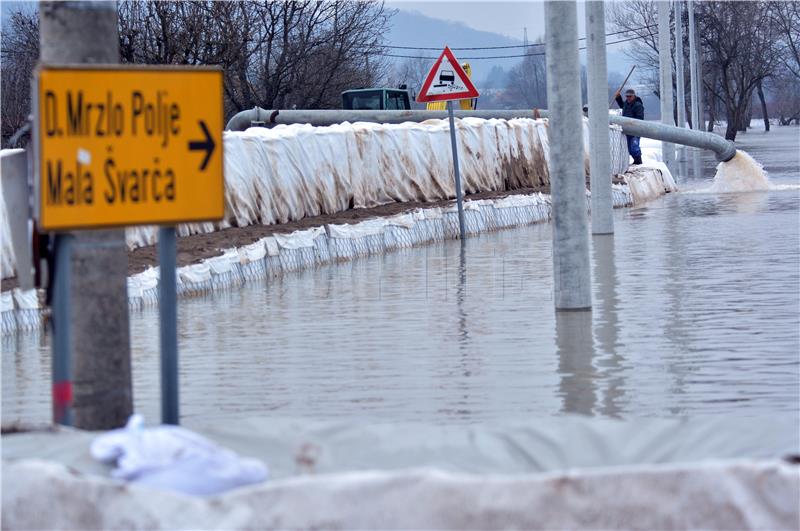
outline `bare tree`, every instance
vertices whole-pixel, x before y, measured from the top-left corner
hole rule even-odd
[[[632,45],[625,46],[623,53],[629,57],[637,66],[638,76],[657,93],[659,85],[659,63],[657,21],[657,10],[654,0],[633,0],[628,2],[608,2],[607,7],[608,12],[607,16],[612,31],[625,31],[625,36],[635,38]]]
[[[258,17],[257,48],[252,57],[252,67],[245,73],[240,73],[237,88],[241,108],[247,107],[245,101],[255,101],[267,108],[328,108],[340,105],[340,92],[358,86],[370,86],[385,75],[387,66],[380,54],[382,38],[386,32],[391,11],[387,11],[382,4],[371,2],[348,2],[338,0],[330,2],[266,2],[259,4],[256,13]]]
[[[775,31],[777,42],[781,52],[780,61],[788,73],[800,81],[800,5],[796,2],[770,2],[770,19]]]
[[[39,55],[38,14],[18,11],[11,15],[7,24],[3,29],[2,45],[0,49],[0,91],[2,95],[0,103],[2,127],[2,146],[7,147],[10,139],[26,122],[30,111],[31,77]]]
[[[546,74],[546,64],[544,52],[543,41],[540,39],[526,50],[526,56],[514,67],[509,71],[507,79],[507,93],[510,98],[528,108],[541,107],[546,107],[547,103]]]
[[[710,1],[697,4],[699,19],[701,23],[701,41],[708,59],[705,63],[715,70],[717,83],[709,88],[724,106],[727,120],[726,139],[735,140],[737,131],[746,127],[754,92],[762,81],[774,73],[781,58],[781,52],[775,38],[775,32],[770,21],[770,5],[764,2],[738,2]]]
[[[144,64],[218,65],[223,68],[226,115],[257,105],[267,108],[332,108],[341,106],[341,92],[354,87],[371,86],[386,77],[388,68],[381,45],[393,12],[377,1],[354,2],[335,0],[323,2],[308,0],[278,2],[266,0],[228,1],[195,0],[179,2],[124,0],[118,3],[121,62]],[[2,35],[2,132],[3,144],[24,122],[29,112],[31,72],[38,59],[38,14],[19,12],[12,15]]]
[[[417,58],[413,59],[409,58],[395,65],[391,70],[386,79],[387,86],[397,86],[405,84],[410,91],[412,95],[418,94],[424,82],[425,78],[433,63],[433,59],[427,59]],[[423,58],[423,52],[419,51],[416,55]]]
[[[771,106],[773,114],[778,116],[779,125],[790,125],[793,121],[800,126],[800,84],[793,75],[785,73],[783,75],[773,76],[769,81],[770,90],[773,96]]]

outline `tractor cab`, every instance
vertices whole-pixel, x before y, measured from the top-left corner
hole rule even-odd
[[[399,89],[381,88],[370,88],[349,90],[342,92],[342,108],[349,110],[406,110],[410,109],[410,100],[408,91],[403,87]]]

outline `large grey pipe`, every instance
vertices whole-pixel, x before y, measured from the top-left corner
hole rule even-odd
[[[305,124],[316,126],[326,126],[347,122],[366,122],[390,124],[397,124],[407,122],[422,122],[433,119],[444,120],[448,119],[447,111],[407,110],[388,110],[382,111],[360,110],[304,110],[268,111],[258,107],[238,113],[227,123],[226,130],[242,131],[254,125]],[[717,160],[726,162],[735,156],[736,148],[732,142],[712,133],[686,129],[614,115],[609,115],[610,124],[619,125],[625,134],[642,137],[710,150],[716,154]],[[460,118],[473,117],[482,119],[549,118],[549,111],[541,109],[522,109],[518,110],[489,110],[455,111],[455,117]]]
[[[732,159],[736,154],[736,148],[734,143],[716,134],[688,129],[613,115],[609,117],[611,123],[621,126],[625,134],[648,138],[710,150],[714,152],[718,161],[726,162]]]

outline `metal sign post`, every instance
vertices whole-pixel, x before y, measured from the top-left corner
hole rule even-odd
[[[449,117],[450,133],[455,176],[455,180],[457,203],[460,234],[460,238],[463,242],[465,238],[465,227],[461,181],[459,167],[455,125],[454,121],[453,100],[447,100],[447,108]]]
[[[69,426],[73,426],[72,409],[73,395],[72,391],[71,360],[70,350],[71,342],[70,295],[70,276],[71,246],[72,234],[57,234],[54,249],[55,264],[53,283],[52,319],[53,323],[52,393],[53,423]]]
[[[158,254],[160,274],[159,287],[159,305],[160,327],[161,359],[162,423],[175,425],[179,424],[179,392],[178,369],[177,332],[176,257],[176,234],[174,226],[160,227],[158,242]]]
[[[446,47],[429,72],[417,98],[417,102],[425,102],[446,101],[448,113],[454,168],[456,193],[459,221],[460,237],[463,243],[465,236],[465,226],[463,206],[463,198],[457,149],[456,133],[452,101],[457,100],[477,98],[479,94],[464,69],[459,63],[449,48]]]

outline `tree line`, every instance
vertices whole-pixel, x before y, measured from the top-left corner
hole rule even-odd
[[[121,63],[185,65],[220,65],[224,72],[224,102],[227,117],[257,105],[268,109],[291,108],[337,108],[341,106],[341,92],[351,88],[372,86],[386,75],[387,62],[378,55],[393,12],[380,2],[351,2],[346,0],[273,2],[265,1],[220,2],[210,0],[177,2],[129,0],[118,2],[118,25]],[[10,137],[23,126],[30,111],[30,80],[39,55],[38,13],[19,10],[11,15],[3,31],[0,67],[3,147],[7,146]]]
[[[702,66],[701,94],[702,112],[708,114],[710,131],[721,118],[726,121],[725,137],[734,141],[737,132],[746,130],[753,115],[754,104],[758,105],[768,131],[770,112],[777,114],[780,123],[800,122],[800,6],[797,2],[763,1],[740,2],[720,1],[694,2],[699,55]],[[625,52],[644,72],[643,81],[658,95],[658,48],[657,27],[641,29],[657,22],[657,6],[653,0],[635,0],[609,4],[609,20],[612,30],[628,30],[639,38]],[[683,26],[684,75],[687,112],[690,122],[695,119],[691,115],[689,92],[690,80],[688,13],[684,1],[678,22]],[[673,44],[676,20],[672,9],[670,16]],[[676,66],[674,45],[672,51],[674,74]],[[679,91],[673,76],[673,87]],[[769,106],[766,93],[772,97]]]

